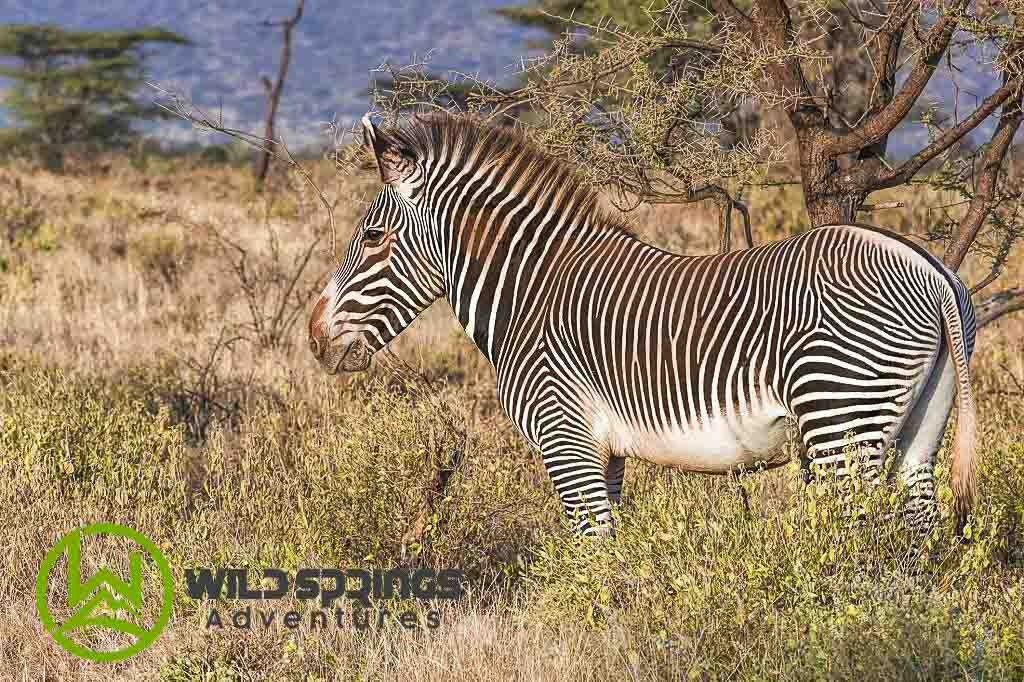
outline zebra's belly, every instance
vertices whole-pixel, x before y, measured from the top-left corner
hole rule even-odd
[[[596,436],[607,443],[612,451],[639,458],[658,464],[698,472],[718,474],[753,468],[761,464],[776,466],[788,462],[788,456],[783,449],[787,434],[785,418],[787,414],[784,408],[772,405],[748,414],[719,416],[690,427],[672,426],[657,430],[639,429],[609,412],[595,414],[594,424]]]

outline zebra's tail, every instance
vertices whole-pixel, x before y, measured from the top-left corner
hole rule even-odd
[[[953,444],[951,482],[954,499],[957,535],[962,534],[975,499],[977,462],[976,449],[976,415],[968,365],[974,338],[973,309],[966,289],[957,291],[950,285],[946,290],[942,306],[947,344],[954,364],[958,402],[958,418]],[[961,305],[966,306],[968,315],[961,315]]]

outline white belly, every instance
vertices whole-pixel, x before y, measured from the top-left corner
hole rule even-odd
[[[615,453],[636,457],[658,464],[698,472],[722,474],[739,469],[751,468],[762,462],[772,466],[785,463],[789,458],[782,448],[787,436],[785,417],[787,413],[781,405],[765,405],[753,413],[714,417],[692,427],[675,426],[659,431],[634,428],[603,405],[594,411],[592,423],[595,436]]]

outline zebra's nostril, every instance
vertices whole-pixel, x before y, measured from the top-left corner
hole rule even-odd
[[[319,341],[314,335],[309,338],[309,343],[310,349],[313,355],[317,358],[321,357],[322,353],[321,345]]]

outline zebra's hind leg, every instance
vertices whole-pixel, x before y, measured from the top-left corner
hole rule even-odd
[[[625,471],[625,457],[617,455],[611,455],[608,460],[607,471],[607,487],[609,500],[614,506],[620,503]]]
[[[908,526],[926,534],[938,517],[933,474],[936,456],[944,434],[955,397],[955,371],[950,355],[944,348],[926,380],[921,395],[914,405],[900,431],[897,442],[900,452],[898,463],[898,476],[908,488],[909,498],[905,510]]]
[[[848,484],[872,487],[882,482],[886,454],[891,438],[871,420],[860,424],[836,422],[830,430],[824,431],[820,428],[807,428],[808,424],[815,426],[821,423],[806,418],[801,425],[801,441],[805,447],[801,457],[801,478],[808,484],[828,485],[830,480],[844,487]],[[863,509],[858,506],[846,509],[843,513],[844,517],[858,525],[865,520]]]

